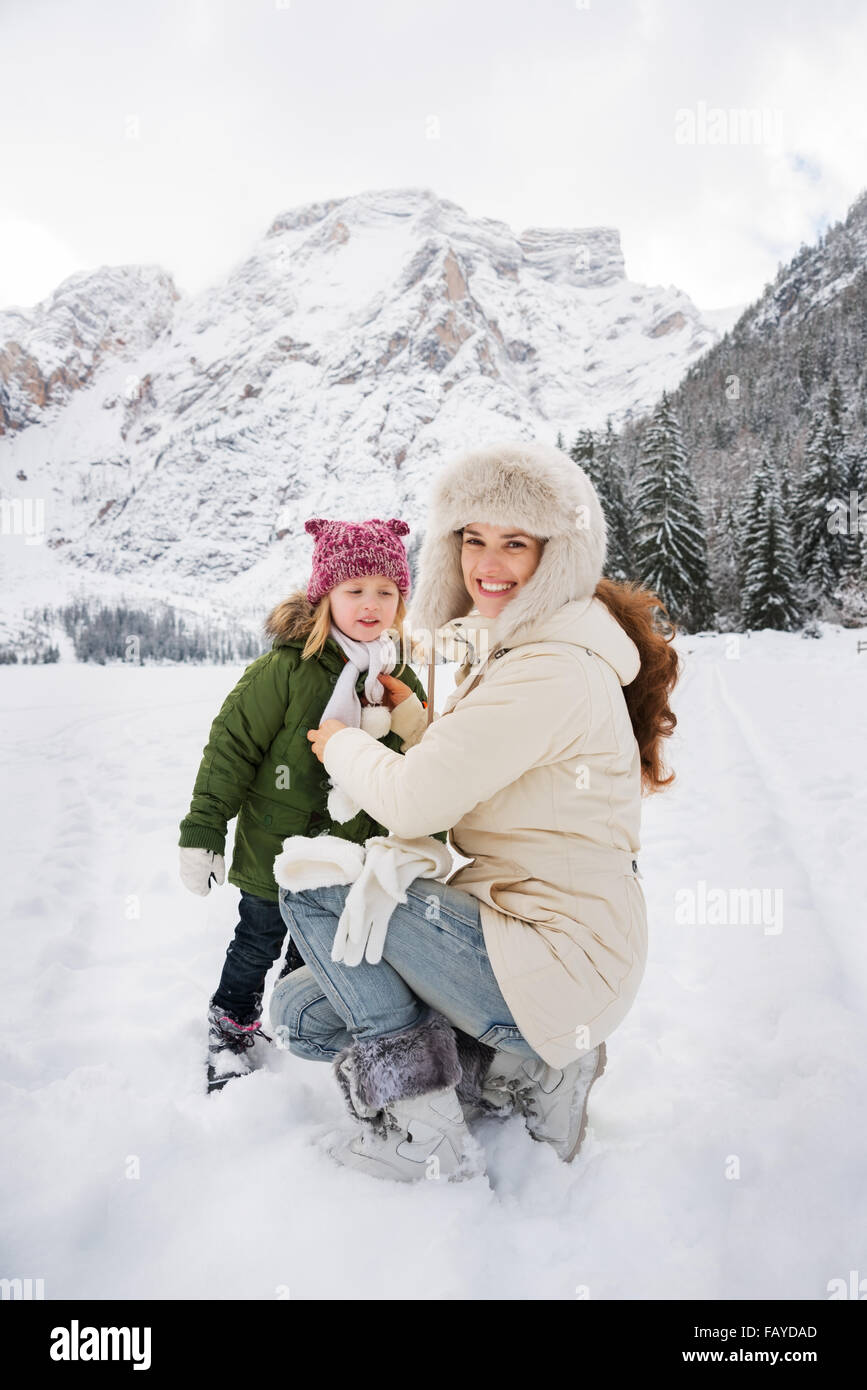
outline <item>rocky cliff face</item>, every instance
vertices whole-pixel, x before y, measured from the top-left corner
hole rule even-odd
[[[0,435],[45,421],[49,407],[54,411],[68,402],[72,393],[90,384],[102,364],[123,358],[134,362],[137,354],[146,349],[170,327],[175,302],[180,298],[169,275],[154,267],[113,267],[94,272],[80,272],[67,279],[49,298],[31,310],[7,310],[0,313]]]

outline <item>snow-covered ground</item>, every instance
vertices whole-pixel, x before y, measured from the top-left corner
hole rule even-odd
[[[480,1127],[490,1175],[462,1184],[391,1185],[337,1168],[320,1149],[324,1136],[348,1122],[329,1068],[276,1052],[269,1068],[209,1098],[203,1092],[204,1015],[236,920],[237,890],[228,884],[197,900],[178,883],[176,841],[211,720],[243,668],[0,667],[0,708],[5,726],[3,1011],[0,1126],[3,1157],[1,1277],[43,1278],[46,1298],[377,1299],[827,1298],[828,1281],[867,1271],[865,1183],[867,936],[867,791],[865,787],[867,653],[856,655],[858,633],[827,629],[821,641],[773,633],[681,639],[688,664],[676,700],[680,723],[669,752],[679,777],[671,790],[645,803],[641,865],[649,908],[650,958],[639,1001],[609,1043],[608,1070],[593,1091],[586,1144],[568,1168],[524,1133],[520,1119]],[[763,910],[746,923],[701,919],[731,915],[740,890],[764,890]],[[438,705],[451,684],[438,673]]]

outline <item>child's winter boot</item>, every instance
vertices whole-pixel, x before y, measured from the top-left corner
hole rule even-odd
[[[256,1046],[260,1039],[267,1044],[271,1042],[270,1036],[262,1032],[260,1018],[248,1023],[240,1023],[224,1010],[211,1003],[209,1007],[208,1062],[207,1075],[209,1092],[221,1089],[228,1080],[247,1075],[261,1065],[264,1057],[261,1046]]]

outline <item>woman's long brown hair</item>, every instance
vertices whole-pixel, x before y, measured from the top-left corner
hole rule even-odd
[[[667,702],[680,673],[680,659],[671,642],[677,632],[661,599],[653,592],[637,583],[625,583],[602,578],[596,587],[595,596],[601,600],[638,648],[641,665],[636,678],[623,688],[627,706],[640,752],[642,788],[647,795],[662,790],[674,780],[674,772],[665,773],[660,742],[674,731],[678,720]]]

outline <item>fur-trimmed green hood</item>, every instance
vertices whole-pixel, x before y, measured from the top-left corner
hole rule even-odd
[[[274,646],[286,645],[289,641],[298,641],[308,636],[314,624],[316,607],[307,599],[306,592],[302,589],[298,589],[274,606],[265,618],[264,629],[265,635],[271,639]]]

